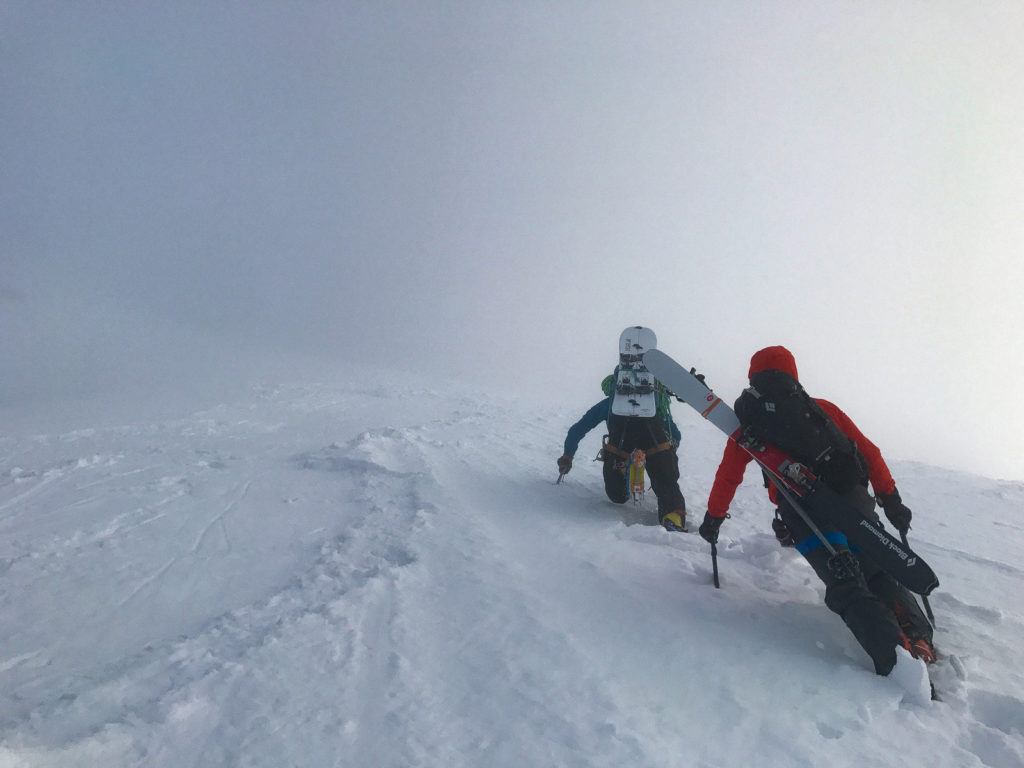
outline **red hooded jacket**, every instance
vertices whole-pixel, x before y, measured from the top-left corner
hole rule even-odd
[[[865,437],[849,417],[835,405],[827,400],[815,398],[815,400],[832,419],[842,432],[852,439],[867,461],[870,483],[876,494],[888,494],[894,491],[895,483],[879,449]],[[713,517],[724,517],[739,485],[743,479],[747,464],[754,459],[731,440],[727,444],[710,493],[707,508],[708,514]],[[781,346],[772,346],[759,351],[752,356],[748,378],[761,371],[773,369],[787,372],[799,381],[795,361],[789,350]],[[776,503],[777,490],[772,485],[768,491],[772,502]]]

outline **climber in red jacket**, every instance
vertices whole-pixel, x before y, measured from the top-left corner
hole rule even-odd
[[[748,378],[767,372],[758,379],[786,392],[785,403],[766,405],[773,414],[791,414],[791,424],[784,417],[777,437],[767,439],[785,450],[799,452],[800,444],[813,445],[812,455],[819,455],[821,444],[834,443],[831,466],[810,466],[822,480],[860,510],[865,518],[881,526],[873,499],[866,489],[869,481],[891,525],[904,534],[909,527],[913,514],[903,503],[881,452],[839,407],[826,400],[808,397],[799,384],[794,357],[784,346],[772,346],[759,351],[752,356]],[[806,558],[826,587],[825,604],[841,617],[873,660],[877,674],[887,675],[895,664],[897,644],[907,648],[913,655],[928,662],[935,661],[931,626],[912,594],[864,555],[854,550],[860,568],[853,574],[833,574],[828,567],[829,554],[816,534],[771,483],[766,482],[771,501],[777,506],[773,529],[782,544],[793,546]],[[698,533],[709,542],[715,542],[731,502],[752,456],[730,440],[727,444],[709,496],[707,512]],[[737,402],[737,413],[744,422],[744,402],[756,402],[760,408],[772,397],[751,387]],[[818,525],[836,550],[852,551],[843,533]]]

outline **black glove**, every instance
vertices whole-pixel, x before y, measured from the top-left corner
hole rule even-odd
[[[790,528],[778,517],[774,517],[771,524],[774,533],[781,546],[786,547],[791,547],[796,545]]]
[[[879,494],[877,498],[878,503],[883,509],[886,517],[898,532],[902,534],[909,529],[912,518],[912,513],[910,509],[903,504],[898,490],[895,489],[891,494]]]
[[[557,463],[560,474],[567,474],[572,468],[573,457],[569,455],[563,455],[557,459]]]
[[[726,516],[720,517],[713,517],[707,512],[698,530],[699,535],[708,542],[713,544],[717,542],[720,528]]]

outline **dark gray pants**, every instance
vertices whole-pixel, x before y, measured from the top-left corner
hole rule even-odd
[[[779,516],[792,532],[797,548],[810,564],[826,587],[825,604],[839,615],[871,658],[878,674],[887,675],[896,663],[895,649],[901,632],[913,638],[922,637],[931,642],[932,628],[913,595],[863,553],[851,549],[842,531],[823,529],[818,521],[811,518],[837,552],[853,551],[860,570],[847,578],[838,578],[829,568],[830,553],[799,514],[784,499],[779,508]],[[865,518],[877,523],[878,518],[873,499],[864,488],[858,486],[843,497],[854,504]]]
[[[659,517],[678,509],[685,513],[685,501],[679,485],[678,457],[675,449],[665,449],[648,456],[646,462],[646,474],[650,479],[652,489],[657,497]],[[658,418],[612,417],[609,423],[610,430],[608,443],[621,450],[630,453],[636,449],[647,450],[670,441],[663,424]],[[625,503],[630,497],[625,469],[627,461],[609,453],[605,458],[603,471],[606,491],[609,499],[616,503]]]

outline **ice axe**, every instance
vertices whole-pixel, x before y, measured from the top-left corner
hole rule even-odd
[[[717,558],[717,541],[711,542],[711,551],[713,570],[713,581],[715,588],[720,588]]]
[[[564,477],[569,471],[572,465],[572,456],[564,455],[557,460],[559,474],[555,484],[561,484]]]

